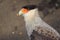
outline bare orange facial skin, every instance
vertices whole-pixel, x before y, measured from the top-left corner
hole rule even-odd
[[[28,9],[23,8],[22,10],[21,10],[24,14],[28,12]]]

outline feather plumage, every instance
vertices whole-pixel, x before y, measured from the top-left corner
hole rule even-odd
[[[59,40],[60,36],[60,34],[52,27],[42,20],[38,13],[39,13],[38,8],[34,7],[36,8],[34,8],[30,10],[25,14],[23,14],[25,22],[27,33],[29,37],[30,40]],[[29,7],[25,6],[25,8],[28,7],[26,8],[30,7],[31,6],[32,7],[31,5],[29,6],[27,6]],[[21,10],[19,13],[20,15]]]
[[[36,38],[37,36],[35,36],[35,35],[40,34],[38,35],[39,40],[41,39],[41,40],[47,40],[48,37],[48,40],[52,39],[51,40],[59,40],[60,34],[54,29],[40,18],[38,12],[39,13],[37,8],[36,9],[31,10],[28,13],[23,15],[24,16],[24,19],[26,24],[27,33],[30,38],[31,35],[34,35]],[[33,30],[36,31],[36,33],[33,32]],[[38,33],[36,34],[36,33]],[[34,34],[35,34],[35,35]],[[40,35],[40,36],[39,36]],[[42,39],[41,39],[42,38]],[[37,40],[38,40],[38,39]]]

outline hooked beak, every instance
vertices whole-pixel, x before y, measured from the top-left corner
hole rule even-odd
[[[20,12],[16,15],[18,16],[21,16],[23,14],[22,11],[18,11]]]
[[[28,12],[28,9],[22,8],[17,15],[18,16],[19,16]]]

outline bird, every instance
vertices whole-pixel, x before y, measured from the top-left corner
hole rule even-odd
[[[24,17],[25,25],[28,37],[29,37],[29,40],[60,40],[60,35],[57,30],[56,30],[51,26],[44,21],[40,16],[39,14],[39,10],[37,6],[32,4],[30,5],[28,5],[22,6],[17,15],[17,16],[21,16],[22,15]]]

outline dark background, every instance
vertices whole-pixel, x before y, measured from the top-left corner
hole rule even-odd
[[[21,16],[19,17],[15,15],[19,12],[19,11],[22,6],[28,4],[38,4],[38,3],[42,1],[40,0],[0,0],[0,40],[28,40],[28,39],[25,27],[25,23],[23,17]],[[58,9],[54,12],[56,13],[53,13],[49,14],[43,18],[43,20],[53,27],[60,33],[60,9]],[[41,17],[43,16],[42,14]],[[13,34],[13,32],[14,32],[14,33]]]

